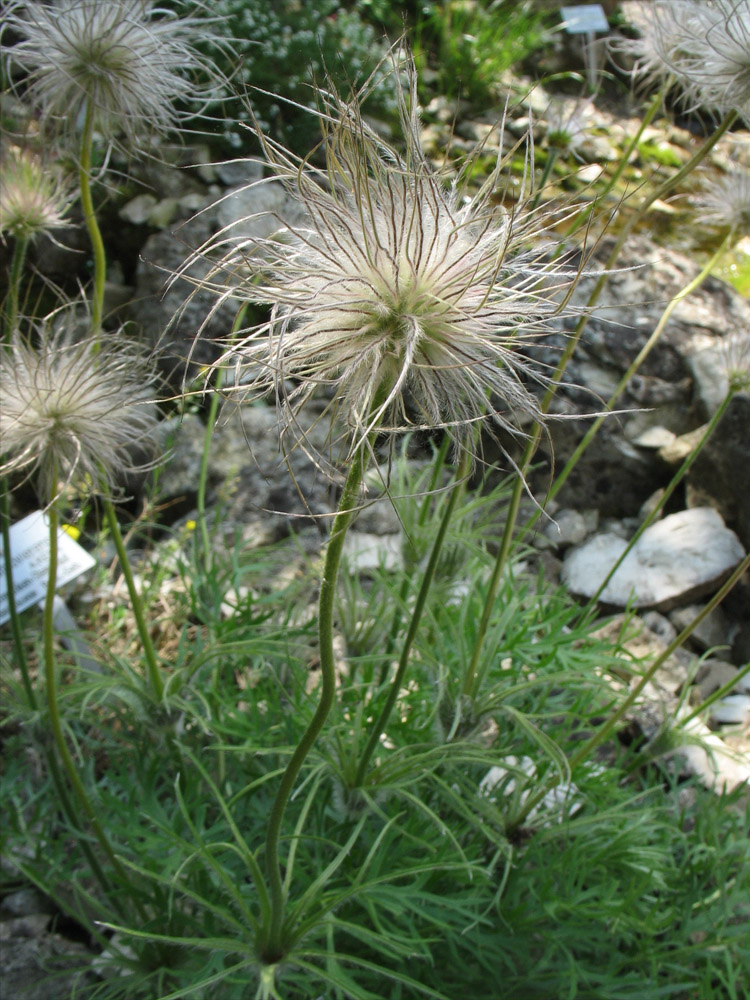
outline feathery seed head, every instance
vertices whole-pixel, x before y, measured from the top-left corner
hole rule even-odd
[[[695,12],[688,25],[689,38],[682,61],[688,92],[695,105],[714,109],[722,114],[737,111],[746,121],[750,121],[750,0],[709,0],[709,2],[694,3]]]
[[[637,40],[616,42],[614,48],[628,53],[635,58],[633,74],[649,84],[671,83],[681,91],[683,103],[690,108],[704,108],[724,114],[735,110],[748,121],[750,114],[750,0],[655,0],[641,11],[637,25],[642,35]]]
[[[0,469],[2,475],[23,472],[37,478],[38,492],[45,503],[51,502],[68,486],[85,493],[93,492],[113,494],[126,474],[151,467],[133,464],[135,451],[153,450],[151,438],[156,425],[156,412],[148,400],[155,381],[144,359],[129,347],[105,345],[97,352],[98,341],[91,337],[76,341],[73,320],[69,315],[47,319],[38,331],[38,346],[33,346],[16,332],[0,355],[0,437],[5,460]],[[113,342],[122,336],[115,333]]]
[[[699,210],[697,221],[703,224],[732,230],[738,237],[750,234],[750,169],[734,169],[719,180],[709,179],[697,202]]]
[[[225,230],[204,252],[223,254],[207,282],[223,300],[232,298],[271,306],[270,322],[241,332],[242,340],[228,351],[222,364],[236,366],[235,385],[242,393],[276,390],[284,422],[293,432],[296,413],[320,386],[327,386],[351,430],[351,452],[362,447],[372,429],[393,432],[415,427],[447,429],[458,446],[467,444],[471,423],[488,418],[511,431],[527,418],[541,419],[539,407],[523,378],[544,382],[546,373],[530,362],[520,349],[562,309],[561,300],[578,275],[561,257],[550,263],[544,215],[537,209],[506,211],[494,202],[501,179],[501,162],[479,191],[468,197],[465,184],[473,164],[447,189],[426,158],[420,143],[414,66],[409,67],[410,97],[401,99],[405,148],[401,152],[383,139],[363,120],[358,99],[347,103],[331,92],[319,114],[324,131],[322,169],[300,159],[259,133],[269,165],[301,209],[298,222],[286,222],[272,238],[240,239]]]
[[[564,154],[571,153],[575,154],[587,135],[588,127],[584,114],[584,108],[577,102],[571,103],[560,100],[556,100],[551,102],[545,114],[546,122],[546,128],[545,141],[548,147]]]
[[[687,82],[682,65],[685,50],[690,38],[689,24],[696,14],[694,0],[654,0],[654,2],[639,8],[635,22],[639,35],[634,39],[614,39],[610,45],[615,53],[623,53],[633,60],[632,77],[645,86],[670,86],[685,90]]]
[[[54,124],[70,135],[80,128],[89,105],[93,108],[95,126],[110,140],[122,134],[132,146],[145,131],[164,133],[178,126],[187,113],[176,108],[175,104],[205,103],[216,90],[217,75],[209,60],[199,53],[195,44],[209,33],[211,20],[191,17],[178,18],[144,0],[59,0],[55,4],[44,0],[14,0],[5,16],[6,26],[22,38],[7,50],[7,59],[26,73],[26,95],[41,111],[45,126]],[[202,88],[190,80],[198,72],[212,82]]]
[[[3,151],[0,167],[0,238],[7,234],[15,238],[31,240],[41,234],[66,225],[65,214],[72,199],[70,190],[51,166],[44,163],[29,150],[12,146]]]

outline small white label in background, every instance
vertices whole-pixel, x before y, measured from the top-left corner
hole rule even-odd
[[[561,9],[563,26],[568,33],[575,34],[590,34],[609,31],[609,25],[601,4],[589,4],[585,5],[565,6]]]
[[[10,527],[10,539],[13,581],[17,611],[22,611],[45,599],[49,566],[49,527],[46,515],[38,510]],[[55,587],[59,588],[95,565],[97,561],[61,529],[58,529],[58,562]],[[0,538],[0,625],[9,620],[8,597],[2,543]]]

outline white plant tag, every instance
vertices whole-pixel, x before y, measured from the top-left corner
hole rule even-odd
[[[565,6],[561,10],[564,30],[571,34],[590,34],[609,31],[609,25],[601,4],[593,4]]]
[[[38,511],[27,516],[10,527],[10,541],[14,590],[17,609],[20,612],[45,599],[49,561],[49,527],[46,515]],[[97,561],[60,528],[58,534],[58,558],[56,585],[59,588],[95,565]],[[0,625],[10,619],[2,542],[0,538]]]

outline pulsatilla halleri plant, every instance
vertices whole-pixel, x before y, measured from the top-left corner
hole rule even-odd
[[[222,386],[237,395],[277,393],[282,429],[295,437],[298,412],[320,388],[333,397],[331,405],[348,425],[344,485],[327,546],[321,582],[318,622],[321,684],[318,708],[286,766],[270,815],[264,856],[269,901],[268,918],[258,932],[256,950],[266,967],[274,967],[292,952],[300,932],[287,908],[288,877],[283,879],[278,853],[284,813],[293,785],[334,704],[336,685],[333,645],[333,616],[337,577],[345,534],[358,507],[363,474],[377,434],[420,428],[441,428],[451,436],[461,457],[461,479],[473,457],[473,426],[481,422],[514,432],[527,420],[541,420],[541,411],[526,381],[547,382],[547,371],[532,364],[521,350],[554,317],[572,309],[568,302],[579,272],[563,255],[553,256],[549,227],[559,216],[547,207],[502,208],[504,160],[500,141],[497,164],[479,190],[469,193],[470,162],[452,185],[445,185],[421,147],[415,69],[408,58],[399,68],[397,54],[394,72],[403,72],[410,85],[399,101],[404,146],[396,148],[366,123],[360,109],[368,87],[348,102],[332,89],[322,93],[318,117],[324,134],[319,148],[303,160],[255,128],[271,173],[283,183],[295,204],[294,219],[282,220],[271,237],[247,239],[227,229],[197,251],[216,262],[200,286],[215,290],[219,304],[228,300],[269,306],[269,320],[237,332],[219,366],[235,373]],[[357,767],[352,790],[367,783],[367,764],[392,711],[457,492],[454,488],[425,575],[391,690]]]
[[[197,102],[204,104],[216,93],[217,74],[210,61],[200,54],[195,44],[210,32],[210,19],[178,16],[145,0],[63,0],[54,4],[37,0],[14,0],[5,13],[5,24],[21,39],[7,50],[6,57],[11,67],[21,69],[25,97],[41,112],[43,125],[74,136],[88,117],[107,140],[122,135],[132,147],[144,132],[165,133],[179,125],[190,112],[186,110]],[[193,81],[198,73],[209,83],[200,85]]]
[[[326,162],[318,168],[312,158],[302,160],[260,133],[269,168],[297,202],[296,221],[284,220],[270,238],[243,240],[226,231],[201,252],[224,254],[208,279],[220,297],[270,306],[271,320],[241,333],[221,363],[235,368],[235,379],[225,384],[244,395],[275,390],[288,428],[293,428],[295,415],[317,389],[327,387],[351,431],[349,455],[361,449],[372,430],[391,433],[412,428],[444,428],[461,448],[469,442],[471,424],[483,420],[509,430],[542,414],[525,381],[545,382],[546,372],[526,359],[521,348],[563,310],[578,273],[562,256],[552,263],[549,227],[556,214],[548,209],[502,208],[503,160],[474,195],[467,192],[471,165],[448,187],[425,156],[421,145],[414,69],[409,68],[410,94],[400,100],[404,145],[400,150],[377,134],[361,117],[359,101],[346,102],[334,93],[325,95],[319,116],[324,135],[319,152]]]

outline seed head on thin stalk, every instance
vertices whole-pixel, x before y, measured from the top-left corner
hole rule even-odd
[[[690,38],[689,24],[697,16],[696,5],[692,0],[654,0],[654,2],[638,7],[635,23],[639,35],[634,39],[614,38],[610,46],[615,56],[623,54],[632,61],[631,73],[635,82],[644,87],[665,87],[685,92],[688,85],[683,66],[685,47]]]
[[[75,322],[69,313],[47,318],[36,331],[37,343],[33,344],[16,332],[5,350],[0,353],[0,437],[4,459],[0,475],[22,474],[35,479],[40,497],[48,504],[69,487],[81,492],[114,495],[127,474],[149,468],[153,463],[135,464],[135,454],[154,453],[153,436],[158,417],[151,401],[155,380],[145,359],[126,343],[121,330],[97,351],[94,337],[76,338]]]
[[[39,109],[45,126],[56,126],[69,136],[80,129],[89,103],[94,109],[94,127],[110,140],[123,135],[128,146],[133,146],[144,133],[165,133],[177,127],[192,112],[185,110],[198,103],[201,108],[218,93],[218,73],[210,61],[198,51],[197,44],[211,34],[211,18],[180,17],[145,0],[12,0],[5,14],[6,27],[21,39],[6,50],[8,63],[26,73],[22,79],[27,99]],[[199,75],[207,84],[194,82]]]
[[[322,166],[298,157],[256,130],[272,173],[282,181],[298,208],[297,221],[279,222],[278,232],[268,238],[243,239],[227,229],[201,251],[220,259],[202,286],[215,289],[220,302],[230,299],[270,306],[270,321],[243,331],[220,363],[235,370],[233,387],[242,395],[275,391],[284,427],[294,436],[298,412],[322,386],[349,426],[349,456],[364,446],[373,428],[390,434],[413,428],[444,428],[460,449],[469,445],[473,423],[485,420],[513,433],[526,419],[541,420],[541,412],[526,380],[544,384],[548,371],[531,362],[521,350],[563,311],[579,272],[562,256],[552,260],[549,226],[556,216],[549,208],[505,210],[500,204],[504,176],[502,159],[478,192],[466,193],[473,160],[448,187],[422,152],[414,70],[410,62],[405,70],[410,86],[400,102],[404,145],[399,150],[376,133],[362,117],[359,97],[346,102],[334,92],[321,94]]]
[[[696,219],[698,223],[732,231],[739,237],[750,234],[750,170],[736,167],[720,179],[709,178],[705,181],[704,188],[697,200],[696,205],[698,212]]]
[[[630,54],[634,59],[633,75],[648,84],[671,84],[681,92],[683,104],[689,108],[705,108],[723,115],[736,110],[746,121],[750,113],[750,0],[656,0],[643,6],[638,17],[639,39],[615,41],[613,48]]]
[[[23,240],[33,240],[38,236],[69,224],[65,216],[72,200],[72,192],[52,164],[47,163],[29,150],[13,146],[3,148],[0,160],[0,238],[11,237]]]
[[[750,0],[710,0],[692,3],[695,12],[687,24],[688,39],[685,43],[682,59],[682,69],[687,81],[687,91],[694,104],[715,110],[723,115],[730,111],[737,111],[746,122],[750,121]]]

